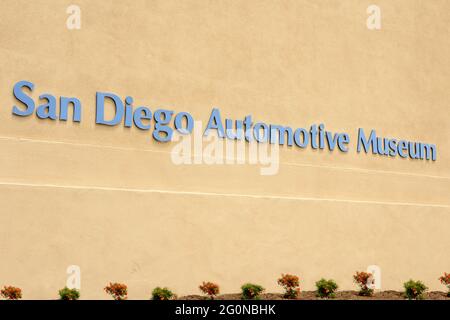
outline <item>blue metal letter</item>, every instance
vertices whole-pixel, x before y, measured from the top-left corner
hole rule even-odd
[[[27,116],[32,114],[34,110],[35,106],[34,101],[28,96],[21,91],[22,88],[25,87],[32,91],[34,87],[34,84],[30,82],[26,81],[20,81],[15,84],[13,89],[13,93],[16,99],[23,103],[27,108],[23,111],[18,108],[17,106],[13,106],[13,110],[12,111],[14,115],[23,116]]]

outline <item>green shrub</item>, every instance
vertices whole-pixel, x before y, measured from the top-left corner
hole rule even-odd
[[[423,293],[428,289],[427,286],[420,281],[408,280],[410,281],[408,281],[404,283],[405,293],[405,297],[409,299],[423,299]]]
[[[59,290],[60,301],[61,300],[78,300],[80,296],[80,294],[79,290],[75,289],[70,289],[66,287],[62,288],[64,289]]]
[[[319,297],[324,298],[334,298],[335,296],[335,292],[338,288],[337,284],[333,279],[327,280],[323,278],[316,282],[317,291],[316,295]]]
[[[176,296],[172,291],[165,287],[164,288],[156,287],[152,292],[152,300],[168,300],[175,299],[176,297]]]
[[[241,289],[242,291],[241,297],[245,300],[255,300],[260,298],[259,295],[265,290],[262,286],[254,284],[249,283],[245,283],[247,284],[242,285]]]

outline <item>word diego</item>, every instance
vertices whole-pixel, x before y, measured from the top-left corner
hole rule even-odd
[[[150,121],[154,120],[154,127],[153,136],[155,140],[162,142],[171,141],[173,130],[169,125],[172,120],[174,112],[170,110],[162,109],[156,110],[153,114],[149,108],[142,106],[133,110],[133,97],[126,96],[124,104],[117,95],[110,93],[105,93],[97,92],[96,97],[96,124],[112,126],[117,125],[123,121],[124,126],[129,128],[133,125],[142,130],[151,130]],[[15,98],[25,106],[25,110],[13,105],[13,115],[24,116],[30,116],[35,110],[35,102],[23,91],[24,87],[31,91],[34,89],[34,84],[26,81],[20,81],[14,86],[13,91]],[[58,115],[56,99],[53,95],[46,93],[38,97],[45,102],[36,108],[36,116],[41,119],[49,119],[54,120],[58,119]],[[67,121],[69,106],[73,107],[73,122],[81,122],[82,105],[79,99],[72,97],[60,97],[59,120]],[[182,134],[187,134],[192,132],[194,120],[190,114],[186,112],[180,112],[174,118],[174,128]],[[105,119],[105,100],[110,100],[114,106],[114,117],[109,120]]]
[[[219,138],[251,142],[277,144],[305,148],[309,146],[313,149],[327,149],[331,151],[338,149],[342,152],[349,152],[350,137],[348,133],[334,133],[325,129],[325,124],[311,125],[308,129],[302,128],[292,129],[291,127],[260,122],[253,122],[252,116],[248,115],[242,120],[222,119],[219,109],[214,108],[208,122],[203,135],[207,136],[211,131],[215,132]],[[187,112],[176,113],[172,110],[158,109],[153,112],[145,106],[133,107],[133,97],[128,96],[123,100],[118,96],[112,93],[96,92],[96,124],[114,126],[121,124],[129,128],[134,126],[142,130],[153,130],[152,136],[156,140],[162,142],[171,142],[174,130],[183,135],[190,134],[194,127],[194,118]],[[55,96],[47,93],[41,94],[38,99],[44,102],[36,108],[36,103],[24,90],[33,91],[34,84],[27,81],[19,81],[14,85],[13,92],[15,98],[22,103],[23,107],[13,106],[12,113],[18,116],[29,116],[35,112],[38,118],[45,119],[67,121],[69,105],[72,109],[72,121],[81,122],[82,106],[80,100],[73,97],[59,97],[59,113],[57,109],[57,100]],[[436,160],[438,150],[434,144],[415,142],[390,138],[378,137],[375,130],[371,130],[368,136],[363,129],[358,128],[357,151],[393,157],[398,156],[403,158]],[[106,120],[105,111],[105,104],[106,100],[111,101],[113,117]]]

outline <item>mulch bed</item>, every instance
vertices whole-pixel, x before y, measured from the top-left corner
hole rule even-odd
[[[377,292],[371,297],[365,297],[359,296],[357,291],[337,291],[335,300],[405,300],[404,295],[402,292],[388,290],[386,291]],[[450,300],[447,296],[447,293],[438,291],[433,291],[424,294],[424,299],[429,300]],[[317,300],[322,298],[316,297],[315,291],[304,291],[300,293],[299,300]],[[261,300],[284,300],[282,294],[269,293],[261,295]],[[241,300],[241,294],[224,294],[219,296],[214,300]],[[177,298],[180,300],[205,300],[209,298],[199,295],[188,295]]]

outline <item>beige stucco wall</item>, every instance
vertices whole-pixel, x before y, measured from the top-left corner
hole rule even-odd
[[[302,289],[311,290],[320,277],[335,278],[343,289],[353,289],[352,274],[374,264],[382,268],[382,289],[401,289],[402,283],[410,278],[422,279],[432,290],[444,290],[436,278],[445,271],[450,272],[450,153],[449,132],[450,70],[450,2],[445,0],[303,1],[75,1],[82,9],[82,30],[66,29],[66,8],[73,1],[1,1],[0,8],[0,285],[13,284],[24,289],[24,298],[56,298],[57,290],[65,286],[67,265],[80,265],[82,298],[107,298],[102,289],[109,280],[128,283],[131,299],[147,298],[155,285],[169,286],[180,295],[198,292],[198,285],[203,279],[220,283],[223,292],[237,292],[241,284],[248,281],[260,283],[270,291],[279,291],[276,280],[280,273],[295,273],[301,277]],[[219,107],[223,115],[238,120],[249,114],[260,121],[302,127],[323,122],[329,130],[350,133],[352,142],[348,153],[281,148],[279,174],[263,177],[257,165],[174,165],[169,154],[175,144],[156,143],[147,131],[95,125],[95,91],[105,91],[135,98],[135,104],[190,112],[197,119],[207,121],[213,106]],[[77,124],[12,116],[11,109],[16,102],[12,94],[12,86],[21,79],[35,83],[34,99],[43,92],[80,98],[83,105],[83,121]],[[376,129],[379,135],[437,144],[438,158],[435,162],[383,157],[355,153],[357,128]],[[366,28],[366,7],[374,1],[382,10],[382,30],[371,31]]]

